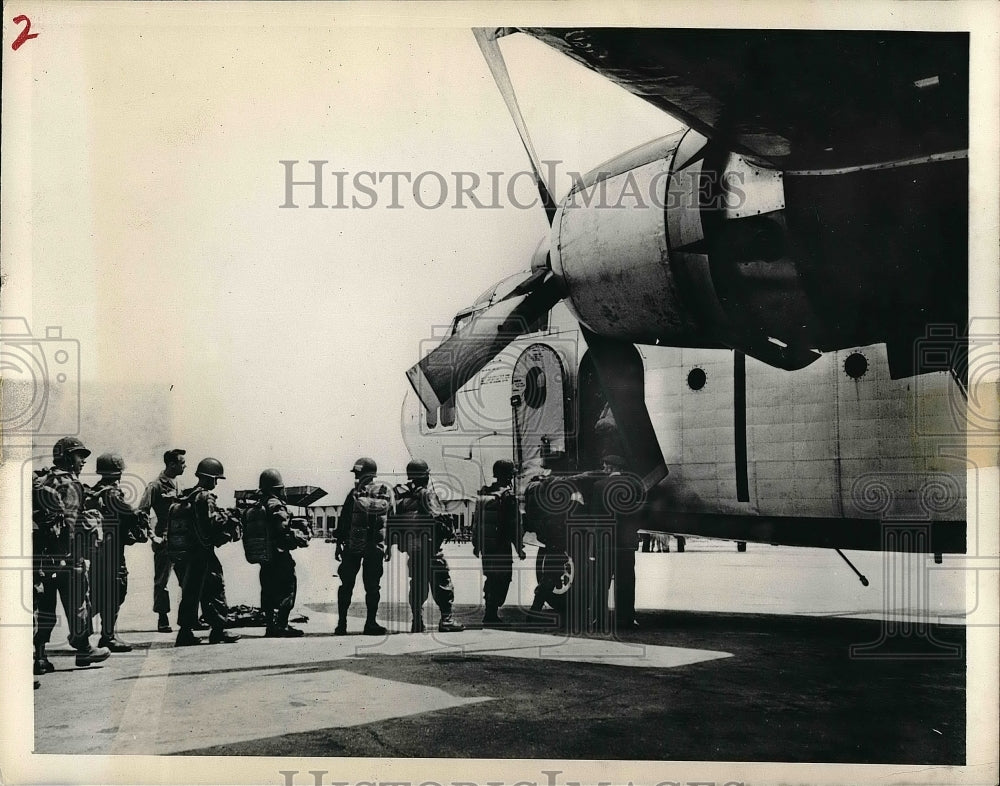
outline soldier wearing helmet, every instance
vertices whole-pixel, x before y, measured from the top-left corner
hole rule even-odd
[[[361,457],[353,464],[352,471],[355,477],[355,485],[347,495],[341,509],[336,534],[335,559],[339,562],[338,573],[341,583],[338,589],[338,621],[334,635],[345,635],[347,631],[347,617],[357,576],[361,572],[365,591],[366,621],[363,630],[364,635],[384,635],[388,630],[377,622],[377,612],[380,601],[380,586],[385,563],[391,554],[385,547],[387,517],[394,505],[392,490],[388,484],[376,480],[377,466],[373,458]]]
[[[42,674],[55,670],[44,652],[56,620],[56,600],[58,595],[70,631],[69,642],[77,651],[76,666],[87,666],[105,660],[111,653],[106,647],[92,647],[89,636],[92,632],[89,563],[94,543],[100,536],[100,516],[84,510],[85,489],[78,477],[90,452],[77,437],[62,437],[53,448],[53,468],[36,471],[33,480],[33,543],[35,578],[33,595],[37,626],[34,636],[34,674]]]
[[[94,613],[101,616],[101,635],[99,643],[114,653],[131,651],[132,647],[116,635],[116,624],[120,607],[127,593],[128,573],[125,557],[125,546],[146,541],[145,527],[138,512],[126,501],[119,482],[126,463],[118,453],[103,453],[96,459],[96,469],[101,478],[87,494],[87,507],[100,512],[102,519],[103,538],[95,552],[91,567],[91,581],[94,603]]]
[[[396,488],[397,506],[393,524],[400,550],[408,553],[409,598],[412,614],[411,632],[425,632],[422,609],[429,590],[440,610],[441,617],[438,628],[440,632],[455,632],[464,630],[464,625],[454,620],[452,613],[454,591],[449,568],[442,549],[443,541],[452,537],[444,506],[429,484],[430,476],[428,464],[420,459],[412,459],[407,466],[408,483]]]
[[[265,637],[300,637],[304,632],[289,625],[288,620],[296,599],[297,583],[294,559],[290,552],[292,545],[291,517],[284,499],[284,484],[281,474],[277,469],[269,468],[260,473],[259,480],[260,499],[255,507],[263,514],[263,524],[267,528],[271,549],[267,559],[260,563],[261,609],[267,619]]]
[[[526,558],[519,524],[518,505],[513,486],[513,480],[515,472],[513,462],[506,460],[497,460],[493,466],[494,483],[480,489],[477,498],[473,526],[473,554],[481,557],[484,576],[484,596],[485,606],[484,625],[498,625],[504,623],[498,611],[505,602],[513,574],[512,547],[521,561]]]
[[[179,631],[175,646],[199,645],[203,641],[192,633],[198,624],[198,608],[200,603],[205,620],[211,628],[209,643],[214,644],[235,642],[241,637],[225,632],[225,626],[228,621],[228,608],[225,602],[222,567],[214,549],[228,528],[230,515],[218,505],[214,491],[219,480],[225,479],[223,464],[215,458],[205,458],[199,462],[196,471],[197,485],[181,493],[178,500],[170,508],[170,527],[174,527],[174,519],[190,522],[190,546],[184,561],[181,599],[178,612]]]
[[[591,495],[591,515],[613,526],[613,537],[610,543],[601,542],[602,547],[611,546],[607,554],[598,554],[598,565],[602,571],[599,584],[598,611],[606,614],[608,588],[612,583],[615,609],[614,620],[617,632],[622,633],[638,627],[635,617],[635,552],[639,542],[638,531],[643,525],[643,505],[645,493],[640,477],[627,471],[627,462],[621,455],[612,453],[602,457],[602,477],[595,483]]]
[[[141,514],[148,518],[151,512],[155,517],[155,525],[150,534],[150,542],[154,561],[153,600],[153,612],[158,615],[157,632],[172,633],[168,617],[170,610],[170,596],[167,587],[172,569],[179,587],[182,583],[182,563],[171,561],[166,543],[169,506],[177,500],[181,489],[177,480],[186,469],[185,450],[175,448],[166,451],[163,455],[164,469],[156,479],[148,484],[138,507]]]

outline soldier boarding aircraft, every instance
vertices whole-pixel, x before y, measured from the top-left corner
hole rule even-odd
[[[494,459],[514,456],[522,483],[538,471],[543,454],[564,455],[569,470],[598,468],[609,430],[645,488],[648,526],[674,533],[799,546],[955,552],[966,551],[965,407],[967,394],[968,36],[948,33],[613,29],[505,29],[474,30],[531,160],[551,228],[525,273],[500,282],[455,317],[450,335],[407,373],[414,390],[404,405],[403,429],[408,448],[469,497]],[[543,180],[500,53],[499,39],[514,32],[531,35],[686,123],[688,128],[622,154],[587,174],[557,206]],[[623,209],[605,209],[598,194],[634,187],[654,196]],[[926,523],[919,538],[887,538],[884,522]]]

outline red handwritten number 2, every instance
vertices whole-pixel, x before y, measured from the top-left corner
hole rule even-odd
[[[12,50],[16,51],[22,44],[28,40],[38,37],[38,33],[29,33],[31,24],[29,18],[24,15],[19,15],[13,19],[14,24],[19,24],[24,23],[24,28],[12,43]]]

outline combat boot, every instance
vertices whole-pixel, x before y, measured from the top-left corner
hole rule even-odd
[[[387,634],[387,628],[381,625],[374,620],[370,620],[365,623],[363,631],[364,635],[379,636]]]
[[[497,606],[488,605],[483,619],[483,626],[495,626],[503,624],[504,620],[499,615]]]
[[[36,646],[35,649],[33,665],[33,673],[36,675],[41,675],[55,671],[54,665],[48,660],[44,646],[40,647]]]
[[[421,613],[415,613],[413,616],[413,620],[411,626],[411,633],[422,633],[426,630]]]
[[[276,628],[274,627],[268,628],[265,634],[265,638],[295,638],[303,636],[304,632],[302,630],[289,626],[282,628]]]
[[[193,646],[200,645],[203,643],[201,638],[196,637],[191,629],[182,627],[179,631],[177,638],[175,642],[175,647]]]
[[[239,635],[227,633],[224,628],[213,628],[208,640],[210,644],[225,644],[237,642],[241,637]]]
[[[465,630],[465,626],[462,624],[454,620],[453,616],[449,613],[441,617],[438,627],[439,632],[460,632]]]
[[[112,634],[110,637],[106,636],[102,636],[99,640],[99,646],[108,648],[111,653],[123,653],[132,651],[132,646],[118,638],[116,634]]]
[[[334,635],[339,636],[346,635],[347,631],[347,626],[345,617],[340,617],[334,631]]]
[[[168,616],[162,613],[158,615],[157,632],[164,633],[169,633],[173,630],[169,622]]]
[[[86,650],[78,650],[75,661],[77,667],[86,667],[106,660],[111,654],[109,649],[105,647],[90,647]]]

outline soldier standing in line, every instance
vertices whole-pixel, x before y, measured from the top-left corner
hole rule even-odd
[[[154,589],[153,610],[158,616],[157,631],[164,633],[172,632],[168,617],[170,610],[170,598],[167,586],[172,568],[180,586],[183,582],[181,563],[173,562],[168,553],[166,539],[167,535],[168,513],[170,505],[177,500],[180,490],[177,478],[183,474],[185,469],[185,450],[171,449],[162,454],[165,468],[155,481],[148,484],[138,507],[139,511],[148,517],[151,510],[156,520],[150,539],[154,564]]]
[[[602,458],[602,469],[605,475],[594,484],[592,495],[592,508],[595,515],[613,520],[614,534],[611,544],[613,554],[604,556],[600,561],[605,573],[605,587],[613,578],[615,611],[615,627],[619,633],[638,627],[635,616],[635,552],[639,542],[638,531],[642,525],[641,508],[645,496],[641,481],[637,476],[625,472],[626,461],[618,454],[609,454]]]
[[[454,593],[449,567],[442,550],[443,542],[451,537],[443,505],[437,495],[429,486],[430,477],[428,463],[419,459],[413,459],[407,465],[408,484],[396,487],[397,503],[393,526],[398,529],[400,550],[408,552],[408,568],[410,585],[409,600],[413,616],[411,632],[425,632],[422,611],[429,589],[440,610],[439,632],[458,632],[466,628],[452,617]]]
[[[230,514],[218,506],[214,491],[219,480],[225,479],[223,465],[216,458],[204,458],[197,466],[198,485],[183,492],[170,509],[168,540],[179,539],[180,545],[171,547],[171,551],[185,552],[181,600],[178,612],[179,631],[175,646],[199,645],[203,641],[192,633],[198,622],[198,610],[199,602],[211,630],[209,644],[230,643],[237,641],[241,637],[225,632],[228,612],[217,577],[222,575],[222,569],[214,548],[231,539]]]
[[[480,489],[477,500],[472,538],[474,555],[483,559],[485,614],[483,620],[483,625],[498,625],[504,623],[498,612],[506,600],[513,574],[512,547],[521,561],[526,558],[519,525],[518,504],[513,488],[514,464],[507,460],[497,460],[493,466],[494,483]]]
[[[92,629],[89,577],[89,558],[101,534],[100,515],[84,510],[84,488],[78,476],[91,452],[76,437],[62,437],[53,448],[53,468],[36,472],[33,479],[33,566],[35,570],[33,589],[34,610],[37,615],[37,629],[34,635],[34,675],[55,671],[44,651],[56,621],[56,597],[58,593],[69,630],[69,643],[77,650],[76,665],[81,667],[104,661],[111,653],[106,647],[94,648],[89,641]]]
[[[284,499],[284,482],[277,469],[265,469],[259,477],[260,500],[248,513],[244,542],[244,549],[249,547],[251,526],[264,535],[266,556],[260,563],[261,607],[267,621],[265,637],[299,637],[304,635],[302,630],[292,627],[288,621],[295,602],[297,587],[295,563],[290,551],[299,545],[291,525],[291,517]]]
[[[145,524],[138,512],[125,500],[119,481],[126,464],[118,453],[104,453],[96,459],[96,470],[102,477],[89,492],[87,506],[102,514],[103,538],[95,552],[91,567],[91,579],[94,613],[101,616],[101,634],[99,645],[115,653],[129,652],[133,648],[117,636],[116,627],[119,610],[127,593],[128,575],[124,547],[148,540]]]
[[[385,562],[391,557],[386,545],[387,521],[395,503],[391,487],[375,479],[377,468],[376,462],[369,457],[360,457],[351,469],[355,477],[355,485],[348,494],[342,507],[336,532],[335,558],[339,563],[338,574],[341,584],[338,590],[338,621],[334,633],[339,636],[347,633],[347,617],[358,572],[362,573],[366,605],[366,620],[363,630],[364,635],[384,635],[388,630],[376,620],[381,595],[380,588]]]

